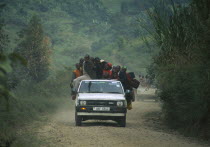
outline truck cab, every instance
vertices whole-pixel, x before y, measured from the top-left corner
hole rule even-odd
[[[126,122],[127,104],[124,91],[122,85],[120,81],[112,80],[82,80],[78,89],[75,104],[75,120],[76,126],[81,126],[83,121],[91,119],[100,120],[113,120],[117,122],[121,127],[125,127],[126,126]]]

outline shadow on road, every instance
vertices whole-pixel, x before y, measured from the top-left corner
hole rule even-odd
[[[118,124],[116,122],[112,121],[104,121],[96,120],[92,120],[90,121],[84,121],[82,122],[82,126],[88,127],[91,126],[97,126],[95,127],[102,126],[117,127],[118,127]]]

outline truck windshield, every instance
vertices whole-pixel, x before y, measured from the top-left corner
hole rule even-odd
[[[123,90],[120,82],[118,81],[82,81],[81,85],[79,89],[79,93],[110,93],[119,94],[123,94]]]

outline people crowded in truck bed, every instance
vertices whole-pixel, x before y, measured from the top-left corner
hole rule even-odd
[[[80,83],[82,80],[99,79],[113,79],[121,81],[123,87],[125,92],[128,91],[130,91],[130,93],[133,93],[133,88],[138,88],[139,84],[139,83],[135,78],[135,76],[133,72],[127,73],[127,68],[126,66],[122,66],[122,68],[120,65],[114,66],[110,63],[97,57],[96,58],[90,57],[88,54],[84,56],[86,57],[80,59],[79,63],[75,64],[76,68],[73,72],[72,75],[72,79],[70,85],[72,89],[72,99],[75,99],[76,97],[76,93]],[[127,99],[128,105],[128,109],[132,109],[131,101],[133,101],[135,100],[135,96],[131,94],[133,96],[129,96],[127,97],[132,97]]]

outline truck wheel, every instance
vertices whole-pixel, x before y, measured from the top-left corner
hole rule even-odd
[[[81,126],[82,124],[82,117],[77,115],[77,112],[75,110],[75,122],[76,126]]]
[[[126,127],[126,116],[122,117],[119,121],[119,126],[122,127]]]

